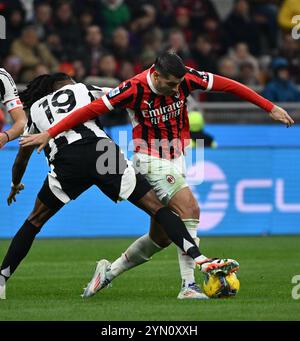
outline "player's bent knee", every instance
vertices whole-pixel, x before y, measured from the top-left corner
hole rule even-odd
[[[33,210],[27,219],[35,226],[39,228],[41,228],[58,210],[51,209],[44,205],[38,198],[37,200],[35,206]]]
[[[47,220],[44,220],[39,217],[30,215],[27,220],[33,225],[38,228],[41,229],[44,224],[45,224]]]
[[[175,210],[179,215],[181,218],[182,219],[199,219],[200,217],[200,209],[198,205],[196,204],[195,204],[188,206],[188,205],[185,207],[180,207],[180,208]]]
[[[138,202],[134,203],[135,204],[144,209],[152,216],[156,216],[155,215],[160,208],[164,207],[159,200],[153,190],[151,190],[147,192]]]

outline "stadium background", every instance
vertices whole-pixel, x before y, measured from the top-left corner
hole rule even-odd
[[[0,14],[6,18],[6,39],[1,41],[0,64],[12,74],[20,89],[36,75],[60,70],[70,74],[78,81],[98,85],[114,86],[152,64],[158,51],[164,48],[171,47],[183,58],[186,64],[195,68],[220,74],[238,80],[283,106],[291,113],[296,122],[299,117],[300,41],[292,37],[292,17],[300,12],[296,1],[230,1],[189,0],[183,1],[158,0],[154,1],[79,1],[0,1]],[[271,121],[266,113],[230,95],[210,93],[194,93],[191,108],[203,112],[207,123],[204,129],[216,139],[218,147],[205,149],[206,181],[201,185],[192,187],[202,209],[201,223],[199,229],[199,235],[243,235],[300,234],[300,184],[297,176],[300,172],[300,129],[298,125],[288,129]],[[116,207],[96,189],[92,189],[66,207],[44,227],[39,237],[140,236],[148,230],[148,216],[127,203],[121,203]],[[47,165],[43,156],[34,154],[24,178],[26,189],[17,199],[17,203],[8,208],[5,201],[10,189],[11,169],[19,144],[15,141],[8,144],[0,153],[0,213],[1,221],[0,238],[6,238],[14,235],[32,208],[35,196],[47,173]],[[126,132],[128,141],[131,136],[128,118],[122,111],[102,119],[108,133],[118,142],[120,131]],[[5,115],[2,124],[9,127],[9,116]],[[285,79],[279,79],[281,70],[287,71]]]

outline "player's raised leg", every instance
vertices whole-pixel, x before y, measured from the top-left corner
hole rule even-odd
[[[201,254],[197,246],[186,229],[180,218],[168,208],[163,206],[158,199],[148,183],[144,179],[137,182],[136,188],[128,200],[138,207],[146,211],[149,215],[153,216],[158,223],[162,226],[166,234],[175,244],[179,246],[192,257],[201,260],[206,259]],[[94,276],[83,293],[83,297],[87,297],[91,296],[101,289],[108,285],[112,279],[121,273],[150,259],[153,254],[162,248],[152,240],[150,236],[146,235],[141,238],[131,245],[125,252],[113,265],[111,270],[111,266],[108,262],[104,260],[98,263]]]

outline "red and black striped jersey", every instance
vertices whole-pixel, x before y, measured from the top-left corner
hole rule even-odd
[[[126,81],[118,87],[110,91],[107,95],[102,98],[107,107],[111,110],[118,108],[124,108],[128,111],[133,127],[133,139],[135,147],[135,151],[149,154],[155,156],[169,159],[180,156],[189,140],[189,126],[187,108],[187,97],[194,89],[209,90],[213,83],[213,75],[206,72],[199,72],[191,68],[187,68],[188,71],[180,85],[177,94],[173,96],[164,96],[158,93],[153,84],[150,76],[154,69],[153,67]]]

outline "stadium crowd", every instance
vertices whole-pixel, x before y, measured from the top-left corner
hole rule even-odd
[[[296,85],[300,80],[300,40],[293,39],[291,32],[293,15],[300,13],[300,2],[296,0],[227,0],[233,5],[225,18],[212,0],[71,0],[0,0],[0,14],[6,18],[6,40],[1,40],[0,63],[13,77],[17,83],[27,83],[38,75],[59,70],[67,73],[79,81],[114,87],[121,81],[129,78],[147,68],[153,63],[158,52],[167,48],[171,48],[180,55],[188,66],[222,75],[239,81],[262,92],[264,96],[273,101],[293,102],[300,101],[300,93]],[[239,99],[230,95],[204,94],[201,99],[210,101],[234,101]]]

